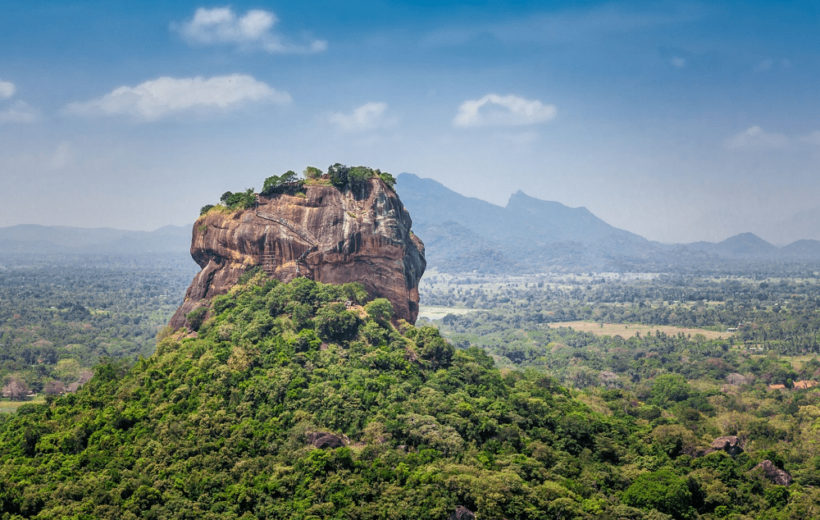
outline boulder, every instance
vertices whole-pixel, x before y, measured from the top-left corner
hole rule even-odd
[[[371,178],[355,189],[347,187],[340,189],[330,185],[305,185],[302,192],[293,190],[266,197],[260,195],[258,206],[250,209],[233,211],[210,210],[193,224],[191,254],[202,269],[194,278],[186,293],[185,299],[170,321],[174,330],[187,325],[186,315],[206,300],[227,292],[247,270],[259,265],[271,278],[288,282],[299,276],[330,284],[361,283],[372,297],[386,297],[393,305],[397,318],[415,323],[419,308],[418,283],[426,267],[423,242],[411,232],[412,219],[395,192],[378,178]]]
[[[741,445],[740,440],[737,436],[730,435],[732,436],[723,436],[715,439],[712,443],[712,448],[706,453],[710,453],[721,450],[727,452],[730,456],[734,457],[744,451]]]
[[[328,432],[314,432],[307,435],[308,440],[315,448],[322,449],[332,449],[342,447],[346,445],[342,437],[336,435]]]
[[[476,517],[474,513],[465,507],[463,506],[457,506],[454,512],[450,515],[449,520],[475,520]]]
[[[777,485],[784,486],[789,486],[792,482],[792,478],[790,474],[784,470],[780,469],[773,463],[769,460],[764,460],[754,467],[751,471],[761,470],[764,476],[770,481]]]
[[[740,385],[744,385],[748,383],[747,378],[742,375],[738,373],[730,373],[726,378],[728,384],[737,386]]]

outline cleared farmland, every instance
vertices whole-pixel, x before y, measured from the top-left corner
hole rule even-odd
[[[658,331],[668,335],[676,335],[680,333],[693,336],[699,334],[703,336],[707,339],[726,339],[734,333],[726,332],[720,332],[694,328],[689,328],[670,326],[659,326],[635,324],[619,324],[601,323],[581,321],[573,321],[571,322],[557,322],[548,324],[550,328],[566,327],[581,332],[586,332],[601,336],[620,336],[625,339],[632,337],[638,334],[644,335]]]

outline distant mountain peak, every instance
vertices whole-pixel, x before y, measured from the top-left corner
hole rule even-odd
[[[498,206],[482,200],[464,196],[431,179],[424,179],[412,174],[400,174],[397,189],[411,214],[418,235],[432,245],[426,252],[431,266],[453,271],[505,272],[568,269],[577,271],[642,269],[644,265],[664,271],[684,265],[695,266],[710,262],[743,262],[783,260],[820,260],[820,241],[803,241],[780,249],[751,232],[741,233],[718,243],[700,242],[678,246],[662,245],[611,225],[596,216],[585,207],[571,208],[559,202],[542,200],[518,190],[511,194],[506,206]]]

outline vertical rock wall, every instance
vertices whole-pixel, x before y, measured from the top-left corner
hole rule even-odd
[[[257,265],[262,266],[271,277],[287,282],[300,275],[320,282],[337,284],[356,282],[362,283],[371,296],[388,298],[392,303],[398,317],[414,323],[418,313],[418,284],[426,266],[423,243],[411,231],[412,220],[397,195],[379,179],[373,178],[353,188],[338,189],[332,186],[318,185],[305,186],[302,193],[286,193],[261,198],[258,208],[225,213],[214,210],[199,218],[193,226],[191,252],[193,258],[202,268],[189,287],[184,301],[169,323],[175,329],[186,324],[185,316],[205,300],[228,291],[245,271]]]

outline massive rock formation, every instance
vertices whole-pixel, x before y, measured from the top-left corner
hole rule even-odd
[[[192,257],[202,268],[188,289],[183,303],[169,323],[175,329],[186,324],[186,315],[212,297],[227,292],[244,272],[255,266],[261,266],[270,276],[287,283],[299,275],[325,283],[341,284],[351,282],[361,282],[372,297],[384,297],[391,301],[398,317],[414,323],[418,313],[418,283],[426,266],[423,243],[410,230],[412,221],[396,193],[377,177],[340,190],[330,185],[306,185],[299,193],[295,190],[266,197],[260,195],[258,207],[230,212],[211,210],[194,223],[191,250]]]

